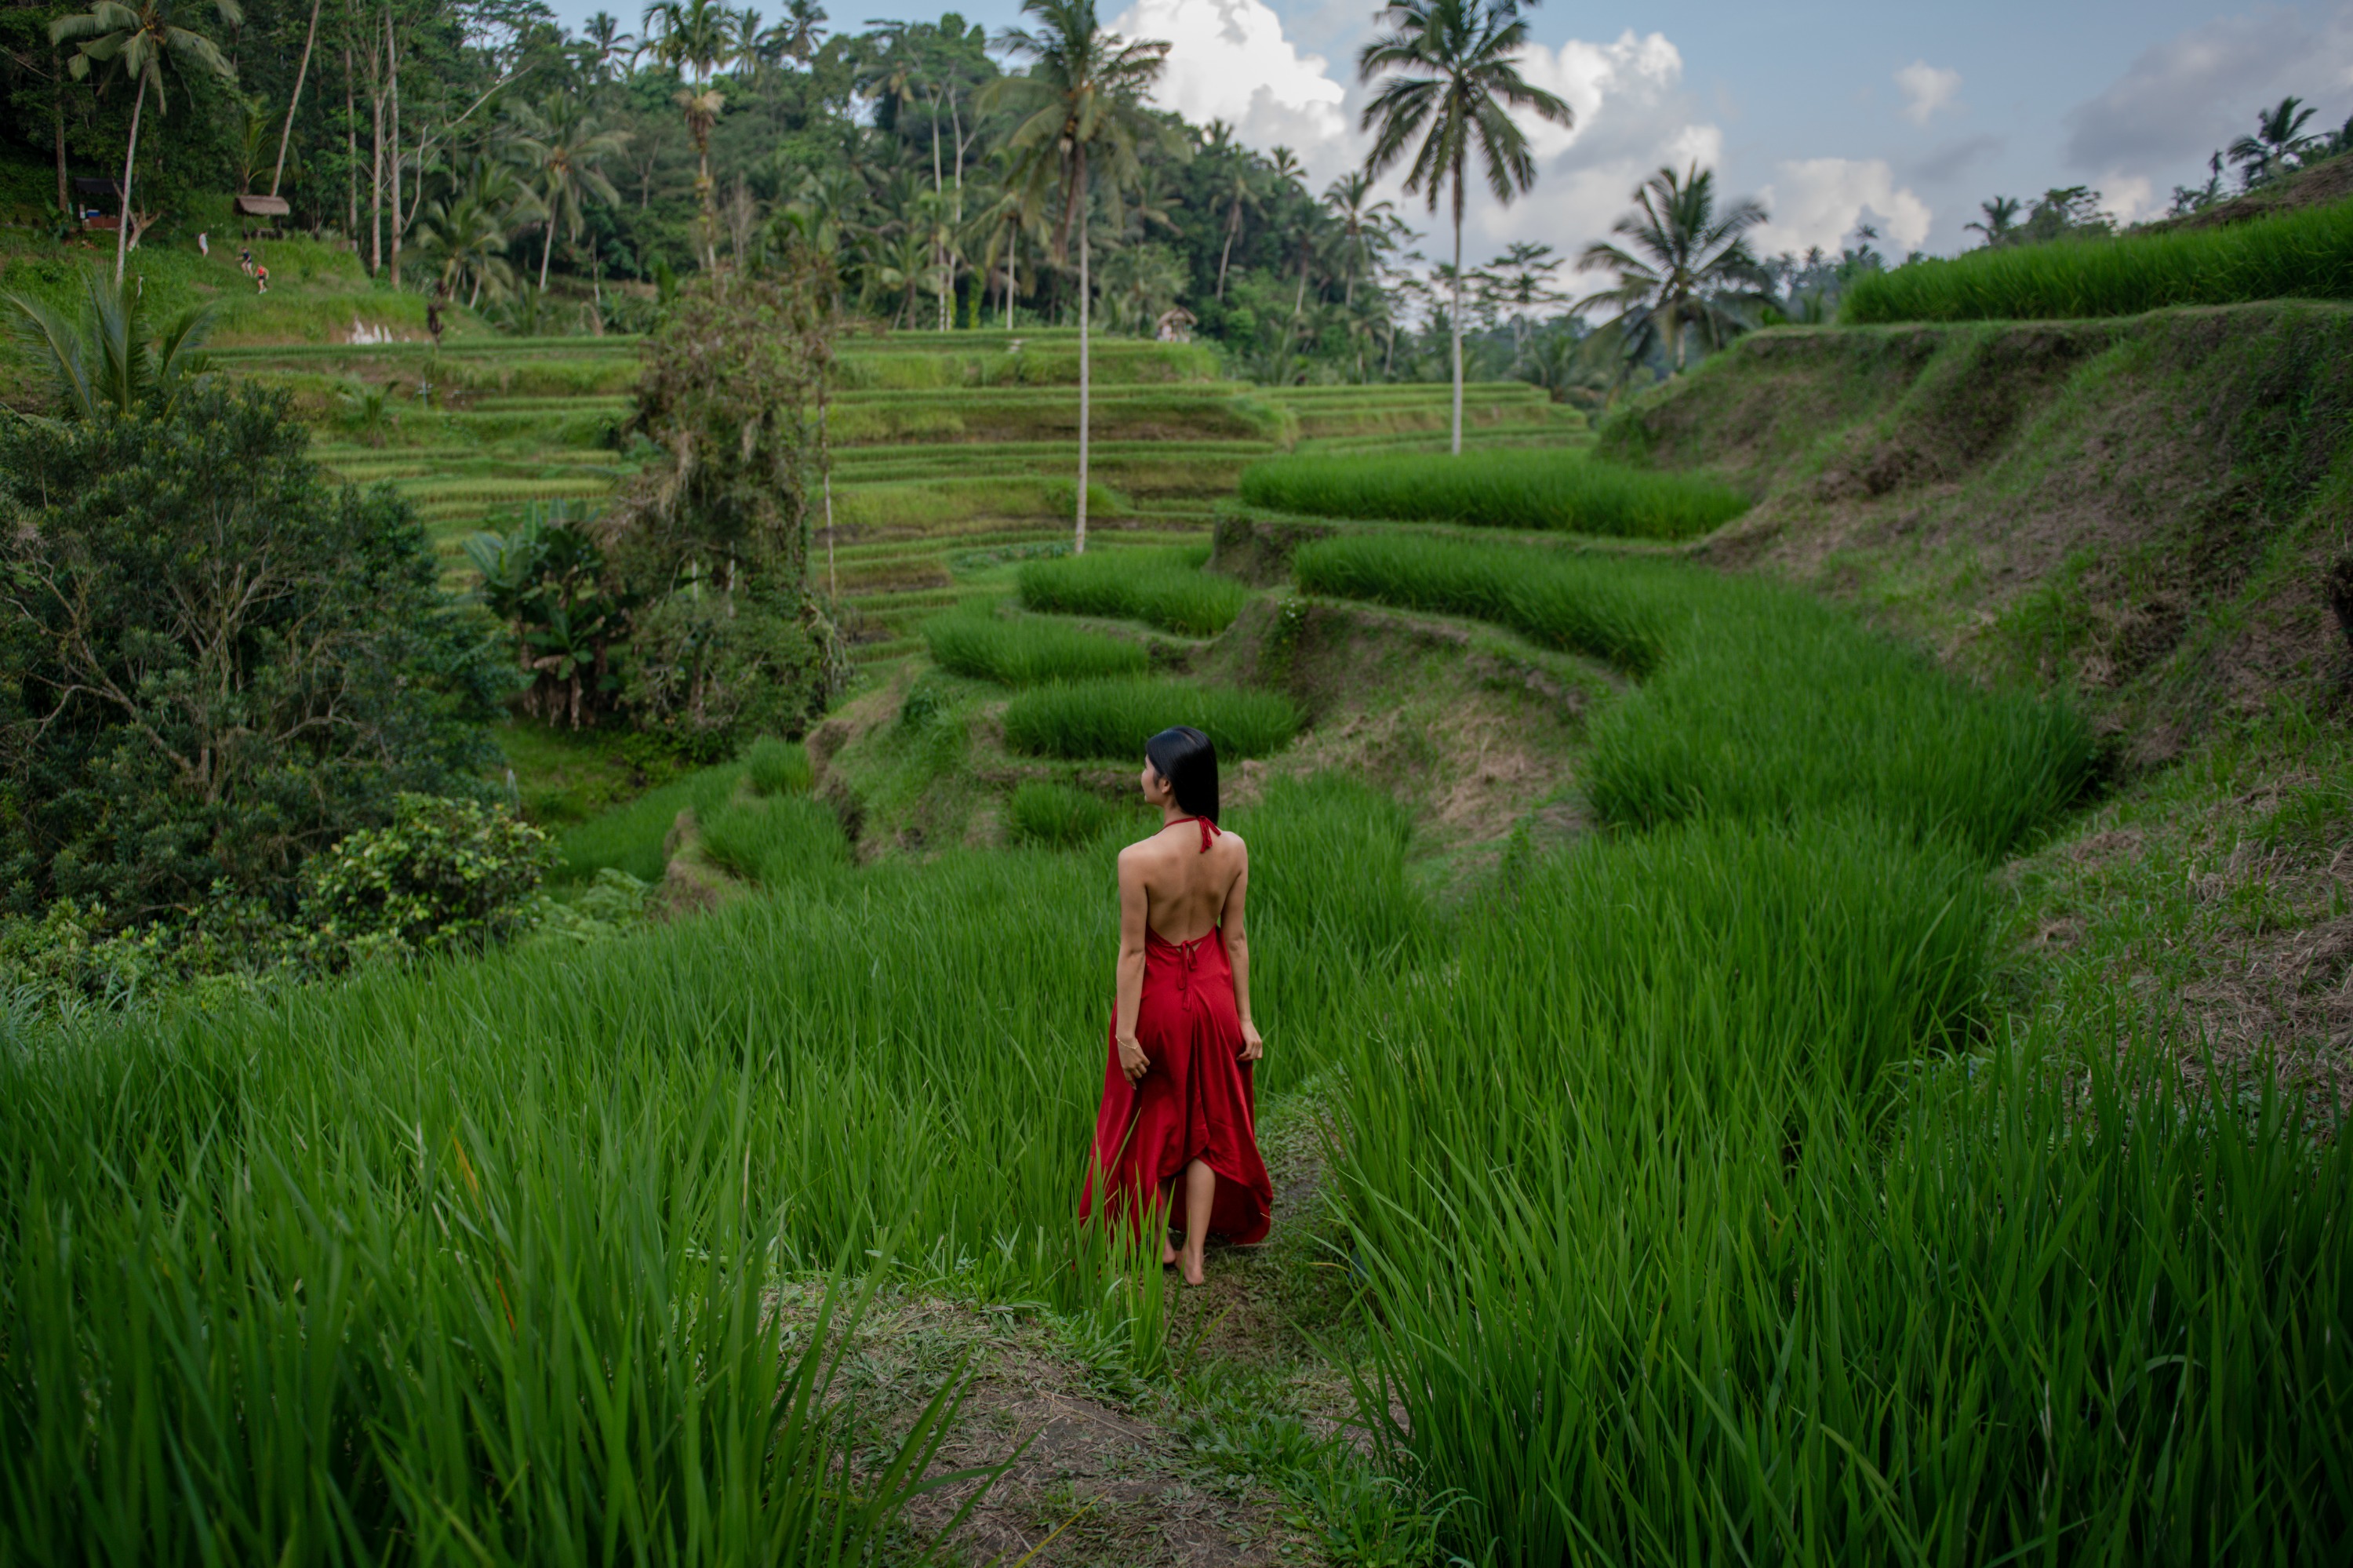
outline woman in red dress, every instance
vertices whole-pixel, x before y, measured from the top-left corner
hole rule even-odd
[[[1255,1144],[1252,1068],[1264,1048],[1251,1017],[1244,909],[1249,867],[1244,841],[1218,828],[1219,797],[1215,748],[1201,731],[1179,726],[1150,739],[1140,782],[1145,800],[1162,811],[1162,829],[1120,853],[1118,863],[1121,932],[1110,1054],[1082,1217],[1093,1210],[1096,1183],[1102,1182],[1103,1210],[1141,1226],[1155,1213],[1186,1235],[1181,1253],[1164,1239],[1163,1264],[1179,1264],[1187,1285],[1203,1284],[1203,1248],[1212,1230],[1240,1245],[1260,1242],[1268,1232],[1272,1187]]]

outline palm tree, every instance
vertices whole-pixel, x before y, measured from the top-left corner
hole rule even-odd
[[[49,26],[50,43],[82,40],[69,67],[76,80],[85,79],[92,62],[116,65],[137,81],[121,182],[115,281],[122,280],[132,223],[133,175],[144,101],[151,90],[156,98],[159,116],[166,111],[164,67],[197,68],[233,81],[235,70],[211,40],[182,24],[197,4],[206,4],[232,27],[243,21],[236,0],[99,0],[90,12],[60,17]]]
[[[716,0],[659,0],[646,8],[641,21],[649,48],[659,61],[687,75],[688,82],[674,96],[698,154],[697,195],[702,215],[706,270],[716,270],[716,210],[709,155],[710,136],[726,103],[723,93],[709,85],[710,77],[730,50],[731,13]]]
[[[1605,241],[1591,243],[1578,258],[1577,270],[1609,270],[1618,273],[1618,285],[1578,301],[1578,308],[1599,302],[1617,305],[1629,362],[1641,359],[1654,343],[1665,347],[1676,375],[1684,369],[1688,330],[1696,326],[1715,347],[1747,324],[1731,306],[1763,302],[1767,276],[1745,235],[1767,217],[1762,206],[1746,198],[1717,214],[1712,172],[1693,165],[1683,176],[1663,166],[1632,195],[1639,210],[1620,217],[1612,231],[1630,239],[1639,255]]]
[[[2268,110],[2259,111],[2256,133],[2238,138],[2226,152],[2230,162],[2242,165],[2244,184],[2250,188],[2284,171],[2313,143],[2303,129],[2316,111],[2295,96],[2288,96]]]
[[[1091,164],[1100,166],[1115,210],[1119,190],[1133,183],[1139,170],[1138,144],[1157,141],[1178,157],[1189,150],[1165,123],[1152,119],[1139,100],[1164,67],[1170,45],[1158,41],[1127,41],[1101,26],[1095,0],[1024,0],[1023,11],[1039,21],[1039,30],[1013,29],[1002,36],[999,48],[1030,63],[1025,75],[999,78],[987,89],[983,108],[1004,107],[1015,122],[1006,143],[1015,154],[1015,182],[1036,193],[1059,185],[1062,212],[1055,231],[1058,252],[1066,247],[1074,228],[1078,255],[1080,322],[1079,443],[1074,553],[1084,553],[1086,524],[1091,370],[1087,216],[1092,196]]]
[[[553,242],[560,226],[568,238],[575,238],[582,226],[584,197],[617,206],[618,194],[598,165],[602,159],[624,151],[629,139],[626,132],[601,129],[579,95],[558,90],[536,108],[520,105],[513,118],[520,132],[512,146],[532,171],[534,193],[547,215],[537,286],[544,292]]]
[[[69,415],[88,421],[107,414],[128,418],[153,398],[164,413],[207,367],[198,349],[211,329],[217,306],[202,306],[181,312],[150,342],[141,291],[118,280],[109,287],[93,269],[82,273],[85,301],[79,323],[71,322],[47,302],[12,293],[5,297],[16,315],[19,338],[53,376],[58,406]]]
[[[1988,249],[2005,243],[2019,226],[2018,221],[2024,204],[2017,198],[1998,196],[1981,204],[1982,220],[1965,225],[1965,229],[1978,231],[1984,237]]]
[[[1563,263],[1564,259],[1555,255],[1550,245],[1515,241],[1485,270],[1493,277],[1496,302],[1512,308],[1515,359],[1525,352],[1531,313],[1545,305],[1561,303],[1564,298],[1553,286],[1552,276]]]
[[[1231,128],[1221,121],[1211,121],[1207,150],[1213,156],[1230,154],[1214,177],[1213,195],[1226,206],[1225,236],[1220,254],[1216,297],[1222,303],[1231,250],[1241,231],[1245,208],[1252,212],[1261,210],[1261,166],[1254,154],[1229,143]]]
[[[1461,235],[1469,162],[1477,154],[1492,194],[1503,204],[1533,187],[1536,171],[1527,140],[1510,111],[1523,108],[1566,128],[1573,122],[1572,110],[1561,99],[1527,82],[1517,69],[1517,56],[1528,40],[1528,27],[1514,7],[1488,5],[1480,0],[1398,0],[1382,14],[1390,29],[1366,47],[1357,58],[1360,80],[1381,83],[1362,114],[1361,127],[1377,132],[1366,171],[1376,177],[1403,160],[1417,137],[1403,190],[1409,195],[1426,193],[1430,211],[1436,212],[1442,190],[1451,193],[1454,246],[1454,289],[1451,324],[1452,350],[1452,452],[1460,455],[1462,431]]]
[[[827,13],[809,0],[789,0],[785,17],[774,30],[777,37],[777,47],[783,55],[806,66],[813,59],[820,42]]]
[[[617,19],[608,13],[600,10],[590,16],[583,26],[583,54],[586,74],[594,81],[602,82],[613,76],[613,62],[617,58],[634,52],[637,41],[633,37],[621,31]]]
[[[452,295],[465,290],[469,309],[479,306],[486,291],[494,302],[506,296],[514,288],[514,271],[504,254],[511,236],[520,225],[541,217],[537,198],[502,165],[476,159],[446,200],[430,203],[423,212],[421,242],[440,260],[439,286]]]
[[[1388,200],[1371,201],[1373,179],[1362,171],[1352,171],[1332,183],[1322,200],[1340,228],[1350,254],[1344,282],[1344,306],[1354,308],[1356,284],[1360,277],[1370,277],[1373,265],[1373,249],[1377,235],[1385,238],[1394,207]]]

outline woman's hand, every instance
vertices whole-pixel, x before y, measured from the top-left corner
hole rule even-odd
[[[1151,1063],[1143,1049],[1137,1037],[1130,1035],[1118,1040],[1117,1046],[1122,1070],[1132,1084],[1138,1082],[1150,1070]]]
[[[1252,1023],[1244,1022],[1240,1025],[1244,1045],[1239,1058],[1244,1062],[1257,1062],[1263,1057],[1263,1044],[1261,1034]]]

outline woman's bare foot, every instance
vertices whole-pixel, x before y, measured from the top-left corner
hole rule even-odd
[[[1204,1259],[1200,1254],[1188,1252],[1180,1255],[1177,1260],[1184,1283],[1189,1287],[1199,1287],[1205,1284],[1205,1273]]]
[[[1179,1261],[1179,1253],[1173,1244],[1164,1240],[1164,1245],[1161,1261],[1164,1267],[1176,1266]]]

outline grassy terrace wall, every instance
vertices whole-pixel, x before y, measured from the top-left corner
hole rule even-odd
[[[1709,559],[1763,569],[1856,601],[1982,677],[2049,681],[2073,691],[2129,757],[2155,761],[2225,715],[2259,711],[2281,690],[2314,691],[2329,678],[2342,642],[2322,584],[2330,562],[2353,544],[2344,523],[2353,475],[2353,311],[2334,304],[2281,303],[2155,313],[2131,320],[1775,330],[1748,337],[1672,393],[1641,401],[1604,432],[1604,456],[1721,479],[1760,498],[1753,510],[1706,548]]]

